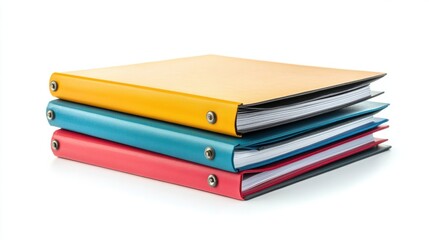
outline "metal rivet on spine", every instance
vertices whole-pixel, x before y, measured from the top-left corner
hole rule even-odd
[[[210,174],[207,179],[208,183],[210,187],[216,187],[218,183],[217,177],[215,175],[211,174]]]
[[[205,158],[209,160],[213,160],[215,157],[215,152],[214,148],[210,147],[206,147],[204,153]]]
[[[217,118],[215,112],[211,111],[209,111],[208,113],[207,111],[206,117],[207,121],[211,124],[215,124],[217,120]]]
[[[59,142],[57,140],[53,140],[51,144],[51,146],[54,150],[58,150],[59,148]]]
[[[48,110],[46,114],[48,120],[53,120],[55,118],[55,114],[52,110]]]
[[[58,85],[56,81],[51,81],[50,83],[50,87],[51,91],[55,91],[53,92],[57,91],[58,87]]]

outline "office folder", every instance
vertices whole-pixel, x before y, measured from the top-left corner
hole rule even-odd
[[[51,94],[61,99],[159,120],[234,136],[240,136],[245,133],[273,127],[328,112],[366,100],[381,93],[371,91],[369,86],[371,82],[384,76],[384,73],[315,67],[244,59],[211,55],[115,67],[68,72],[57,72],[52,74],[49,85]]]
[[[232,172],[236,172],[269,164],[334,142],[374,128],[387,121],[386,119],[372,117],[372,115],[385,108],[389,104],[372,102],[363,102],[336,111],[273,128],[247,134],[241,138],[223,135],[183,126],[103,109],[61,100],[53,100],[47,106],[48,120],[50,125],[123,144],[155,152],[219,169]]]
[[[336,168],[386,150],[389,147],[376,147],[386,139],[377,139],[372,136],[373,132],[383,129],[384,127],[379,128],[351,137],[311,152],[287,159],[265,167],[234,173],[211,168],[170,157],[112,142],[65,130],[57,130],[52,136],[52,151],[56,156],[119,171],[201,190],[241,200],[245,200],[276,189]]]

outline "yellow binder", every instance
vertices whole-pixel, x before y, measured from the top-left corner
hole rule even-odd
[[[281,105],[298,96],[311,96],[320,91],[326,91],[330,89],[337,89],[345,86],[360,87],[359,83],[366,83],[384,76],[384,73],[315,67],[253,60],[212,55],[202,56],[139,64],[51,74],[50,83],[50,91],[53,96],[66,100],[169,122],[234,136],[240,136],[241,132],[236,130],[237,113],[242,109],[250,109],[257,110],[261,108],[276,109],[268,103],[282,102]]]

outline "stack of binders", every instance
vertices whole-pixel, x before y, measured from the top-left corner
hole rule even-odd
[[[371,91],[370,84],[386,75],[382,73],[305,66],[209,55],[140,64],[52,74],[49,85],[51,94],[59,99],[51,101],[47,107],[46,114],[50,125],[61,128],[54,132],[51,143],[52,152],[59,157],[201,190],[241,200],[249,199],[385,151],[389,146],[379,145],[387,140],[376,138],[372,134],[386,128],[387,119],[373,117],[389,104],[366,101],[382,93]]]

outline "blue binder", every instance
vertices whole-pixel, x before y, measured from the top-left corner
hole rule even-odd
[[[62,100],[53,100],[48,104],[47,109],[50,113],[48,119],[50,125],[131,146],[163,154],[219,169],[234,172],[261,166],[328,144],[376,127],[387,121],[387,119],[376,118],[370,123],[344,133],[284,155],[240,168],[234,166],[233,156],[236,149],[256,149],[286,140],[301,134],[327,127],[339,122],[366,115],[371,115],[386,108],[389,104],[372,102],[364,102],[322,115],[296,122],[245,135],[241,138],[237,138],[155,120],[70,102]],[[215,158],[209,161],[204,153],[207,147],[215,148]]]

